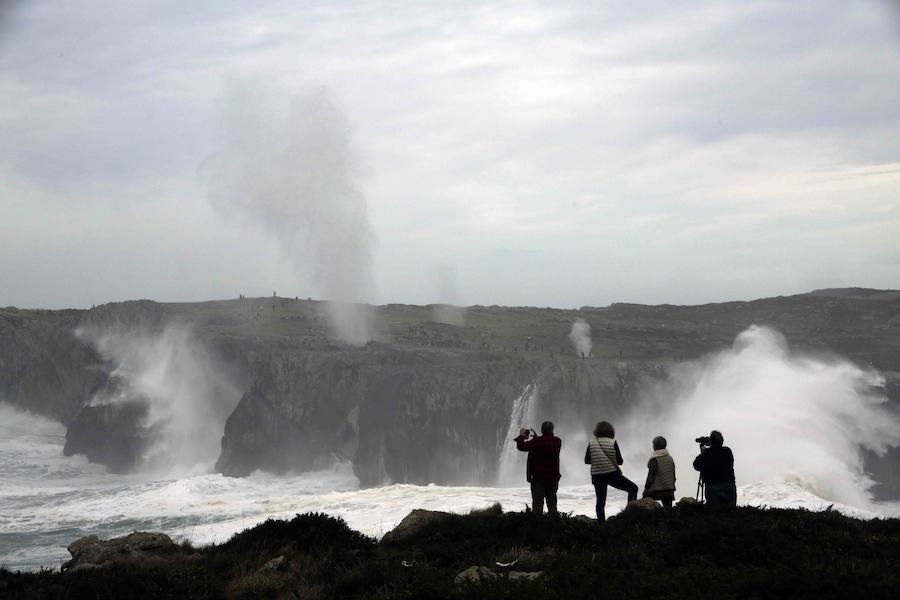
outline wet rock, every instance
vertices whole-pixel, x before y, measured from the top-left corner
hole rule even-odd
[[[179,555],[179,546],[172,541],[170,537],[162,533],[148,532],[134,532],[129,535],[104,541],[92,534],[69,544],[68,549],[73,558],[62,566],[63,571],[83,570],[104,567],[134,561],[147,561],[151,559],[168,559]]]
[[[129,386],[121,378],[112,377],[97,395],[101,400],[97,405],[90,404],[83,407],[68,427],[63,452],[66,457],[81,453],[91,462],[105,465],[111,473],[126,473],[137,467],[150,441],[152,432],[143,426],[147,416],[149,401],[142,396],[131,393]]]

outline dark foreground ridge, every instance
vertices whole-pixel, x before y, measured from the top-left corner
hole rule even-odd
[[[319,514],[302,514],[289,521],[268,521],[239,533],[224,544],[201,548],[170,543],[153,533],[118,539],[107,556],[89,537],[71,550],[76,557],[64,572],[16,573],[0,569],[0,598],[521,598],[523,594],[540,594],[540,598],[686,598],[709,597],[770,598],[895,598],[900,585],[900,519],[862,521],[831,512],[740,507],[726,512],[699,505],[685,504],[668,513],[630,509],[599,526],[586,517],[536,518],[526,513],[503,513],[499,506],[465,515],[415,511],[380,542],[349,529],[342,520]]]

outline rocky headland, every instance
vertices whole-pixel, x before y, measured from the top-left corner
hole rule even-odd
[[[794,349],[819,354],[836,354],[885,374],[889,399],[900,408],[900,292],[844,288],[754,301],[688,306],[618,304],[572,310],[526,307],[472,306],[466,310],[465,326],[436,322],[434,306],[387,305],[374,308],[377,339],[360,348],[339,343],[330,338],[321,303],[305,299],[261,298],[182,304],[162,304],[146,300],[102,305],[89,310],[50,310],[0,309],[0,399],[68,425],[66,454],[80,453],[118,473],[138,468],[166,421],[180,417],[155,414],[157,399],[142,384],[147,375],[127,369],[129,359],[150,360],[129,344],[136,339],[163,340],[173,328],[189,332],[190,359],[206,368],[199,388],[212,413],[224,411],[216,436],[216,471],[239,477],[258,469],[276,472],[305,471],[349,460],[363,485],[390,483],[494,483],[513,405],[531,385],[539,398],[552,398],[542,412],[560,424],[583,424],[584,415],[601,413],[613,420],[644,389],[668,378],[673,366],[730,347],[736,335],[752,324],[773,326],[785,335]],[[884,457],[867,456],[867,469],[879,483],[880,497],[900,497],[900,455],[895,448]],[[593,354],[582,360],[567,338],[574,319],[582,318],[592,327]],[[176,345],[172,355],[162,358],[177,367],[188,352]]]

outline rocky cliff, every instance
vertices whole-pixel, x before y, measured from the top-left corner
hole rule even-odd
[[[75,331],[85,311],[68,310],[62,311],[23,310],[7,308],[0,310],[0,400],[68,424],[79,412],[82,406],[105,382],[107,376],[102,360],[95,350],[77,337]]]
[[[352,460],[356,474],[364,485],[392,482],[464,484],[490,484],[496,481],[498,458],[506,436],[513,404],[531,383],[537,391],[532,401],[540,407],[540,414],[563,426],[576,421],[578,430],[601,413],[613,419],[644,379],[665,374],[657,364],[554,359],[500,353],[426,349],[412,350],[373,342],[364,348],[326,353],[283,349],[275,354],[257,356],[251,366],[254,382],[226,423],[221,456],[215,468],[228,475],[245,475],[255,469],[285,471],[324,468],[336,460]]]
[[[542,418],[551,418],[564,427],[585,428],[584,420],[617,416],[642,387],[665,378],[671,365],[729,347],[738,333],[751,324],[771,325],[784,333],[793,347],[820,354],[835,353],[887,374],[891,399],[900,406],[900,293],[865,290],[828,290],[797,296],[699,306],[646,306],[626,304],[570,310],[470,306],[464,326],[433,322],[433,307],[394,305],[376,307],[380,339],[357,349],[330,341],[320,303],[299,299],[265,298],[185,304],[159,304],[148,300],[104,305],[89,311],[34,311],[0,308],[0,399],[70,425],[67,448],[123,472],[135,466],[158,428],[182,418],[183,413],[161,414],[153,404],[155,422],[148,424],[147,388],[156,395],[179,394],[178,402],[196,403],[215,425],[198,428],[222,440],[216,468],[227,475],[244,475],[258,468],[282,473],[328,466],[336,459],[352,461],[356,473],[365,486],[384,482],[493,483],[515,400],[533,383]],[[884,494],[900,498],[900,457],[895,449],[886,459],[869,456],[869,470],[885,483]],[[576,316],[590,323],[594,337],[593,356],[585,361],[575,356],[567,336]],[[170,377],[178,378],[174,387],[165,385]]]

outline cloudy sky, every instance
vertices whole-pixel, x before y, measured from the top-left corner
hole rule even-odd
[[[321,296],[324,288],[303,254],[210,192],[230,113],[235,112],[234,89],[265,98],[269,106],[322,93],[342,115],[371,235],[372,286],[362,292],[367,301],[425,303],[437,301],[570,307],[614,302],[693,303],[763,297],[837,286],[900,287],[900,4],[893,2],[550,2],[546,3],[137,1],[70,0],[27,2],[0,1],[0,305],[64,307],[138,298],[184,301],[252,295]]]

